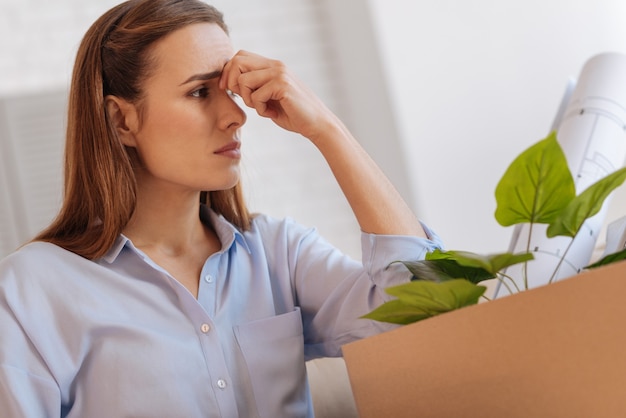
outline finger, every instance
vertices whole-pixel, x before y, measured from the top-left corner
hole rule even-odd
[[[246,63],[239,60],[231,62],[225,66],[220,83],[220,87],[231,91],[241,97],[246,105],[250,105],[250,95],[254,89],[245,83],[246,77],[242,77],[250,71],[246,68]]]
[[[237,83],[237,78],[241,75],[242,71],[237,65],[233,63],[233,60],[229,60],[224,66],[222,70],[222,74],[218,84],[220,89],[229,90],[239,95],[239,87]]]
[[[274,81],[264,85],[251,94],[251,107],[255,109],[260,116],[273,119],[277,118],[280,114],[284,113],[281,101],[285,98],[285,93]]]
[[[258,69],[269,67],[269,60],[258,55],[250,53],[246,51],[239,51],[225,64],[222,70],[222,74],[219,85],[221,89],[229,89],[238,93],[238,85],[237,80],[240,75]]]
[[[222,69],[222,75],[219,82],[219,88],[226,88],[227,80],[227,74],[232,71],[233,67],[237,67],[236,63],[240,57],[249,55],[247,51],[240,50],[233,55],[224,65]]]
[[[285,66],[279,61],[266,58],[262,56],[245,51],[240,51],[230,60],[225,64],[220,81],[220,87],[229,89],[239,94],[239,88],[242,88],[239,84],[239,79],[241,75],[269,68],[281,68]]]
[[[245,51],[239,51],[224,67],[222,77],[220,81],[220,87],[228,89],[237,94],[241,97],[245,105],[256,110],[259,115],[275,119],[285,112],[280,102],[288,95],[289,89],[294,87],[290,76],[285,66],[281,61],[273,60]]]
[[[265,69],[252,71],[240,75],[237,81],[241,96],[245,104],[251,107],[257,107],[254,103],[256,101],[265,101],[276,98],[272,92],[274,90],[280,88],[282,75],[281,72],[274,68],[267,68]],[[260,89],[264,90],[262,94],[255,93]],[[255,99],[251,96],[255,94]]]
[[[240,79],[248,89],[252,90],[252,101],[262,101],[266,102],[272,100],[282,100],[289,91],[296,92],[294,84],[289,76],[281,70],[273,68],[243,75]]]

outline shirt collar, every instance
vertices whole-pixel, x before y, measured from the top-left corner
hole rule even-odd
[[[210,223],[213,227],[222,245],[221,253],[227,250],[236,242],[242,246],[248,253],[252,253],[243,234],[236,227],[226,220],[223,216],[216,213],[210,208],[205,205],[201,205],[200,210],[200,216],[204,224]],[[132,246],[132,243],[129,238],[122,234],[120,234],[110,249],[101,259],[112,265],[124,248]]]
[[[247,252],[252,253],[245,238],[241,231],[223,217],[205,205],[201,205],[200,210],[200,216],[204,223],[210,223],[213,227],[222,245],[222,251],[225,251],[232,246],[234,242],[236,242],[244,247]]]
[[[112,264],[117,258],[126,244],[131,242],[128,238],[121,233],[117,238],[113,245],[109,250],[101,259],[107,262],[107,263]]]

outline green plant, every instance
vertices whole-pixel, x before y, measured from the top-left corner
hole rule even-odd
[[[523,223],[548,225],[546,234],[550,238],[562,236],[571,238],[570,244],[562,255],[548,283],[552,282],[573,241],[587,219],[598,213],[607,197],[626,180],[626,167],[605,176],[576,196],[574,180],[562,149],[556,138],[556,133],[552,132],[545,138],[522,152],[510,165],[496,187],[495,194],[497,206],[494,219],[504,227]],[[531,238],[529,235],[526,252],[517,254],[505,253],[481,255],[465,251],[435,251],[427,254],[423,261],[395,261],[403,264],[413,275],[413,280],[408,283],[385,289],[395,299],[385,303],[363,317],[380,321],[401,324],[407,324],[477,303],[484,294],[486,287],[478,284],[484,280],[497,279],[512,293],[528,289],[528,278],[524,267],[523,288],[519,288],[515,280],[505,274],[506,268],[515,264],[532,262],[534,257],[530,251]],[[585,268],[589,269],[626,259],[626,250],[609,255]]]

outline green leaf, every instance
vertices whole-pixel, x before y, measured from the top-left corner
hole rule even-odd
[[[593,184],[583,191],[580,195],[576,196],[550,225],[547,230],[547,235],[549,238],[559,236],[575,237],[579,231],[586,219],[598,213],[601,209],[604,202],[611,192],[621,185],[626,179],[626,168],[622,168],[604,177]]]
[[[626,249],[624,249],[615,253],[609,254],[596,262],[592,264],[585,267],[585,269],[591,269],[611,264],[617,262],[621,261],[626,260]]]
[[[412,323],[435,316],[435,314],[405,303],[399,300],[392,300],[381,305],[377,308],[369,313],[361,317],[362,318],[403,325]]]
[[[406,324],[414,322],[477,303],[486,290],[485,286],[478,286],[464,279],[456,279],[438,283],[427,281],[414,281],[385,289],[388,293],[399,298],[385,303],[363,317],[380,321],[401,324]]]
[[[534,259],[533,255],[529,253],[514,254],[510,253],[493,254],[485,256],[465,251],[443,251],[438,249],[426,254],[425,260],[413,261],[400,261],[413,275],[416,280],[425,280],[439,282],[463,278],[475,284],[482,281],[495,278],[498,272],[506,267]]]
[[[441,259],[452,260],[461,266],[466,267],[480,269],[489,273],[493,278],[501,270],[512,265],[531,260],[534,258],[532,253],[520,253],[516,254],[510,253],[501,253],[485,255],[480,255],[475,253],[464,251],[444,251],[436,250],[431,253],[427,253],[426,259]]]
[[[418,280],[423,280],[439,282],[462,278],[468,280],[473,283],[477,283],[486,280],[494,278],[495,275],[481,268],[475,268],[459,265],[455,260],[440,259],[436,260],[425,260],[406,262],[408,261],[400,261],[413,275]]]
[[[501,179],[496,188],[495,194],[497,205],[495,216],[498,223],[503,226],[508,226],[521,223],[551,223],[575,196],[575,189],[574,180],[569,169],[566,158],[556,138],[556,133],[552,132],[549,136],[527,149],[512,162]]]

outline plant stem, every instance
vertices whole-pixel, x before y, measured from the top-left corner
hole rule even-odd
[[[515,288],[515,289],[518,293],[520,292],[520,288],[518,287],[516,281],[515,283],[515,279],[510,276],[506,274],[501,274],[501,276],[506,278],[509,279]]]
[[[504,274],[500,273],[499,272],[498,279],[501,284],[505,286],[509,293],[509,294],[513,294],[515,293],[507,283],[504,279],[506,278],[510,280],[513,284],[517,292],[519,292],[520,291],[518,287],[513,278]]]
[[[529,287],[528,282],[528,261],[525,261],[522,267],[522,271],[524,287],[525,290],[528,290]],[[531,240],[532,232],[532,228],[534,224],[533,222],[530,222],[529,227],[528,237],[526,247],[526,252],[529,253],[530,251]]]
[[[573,245],[574,239],[577,235],[578,231],[570,241],[562,256],[561,257],[548,282],[548,285],[552,283],[556,277],[557,273],[565,258],[572,245]]]

